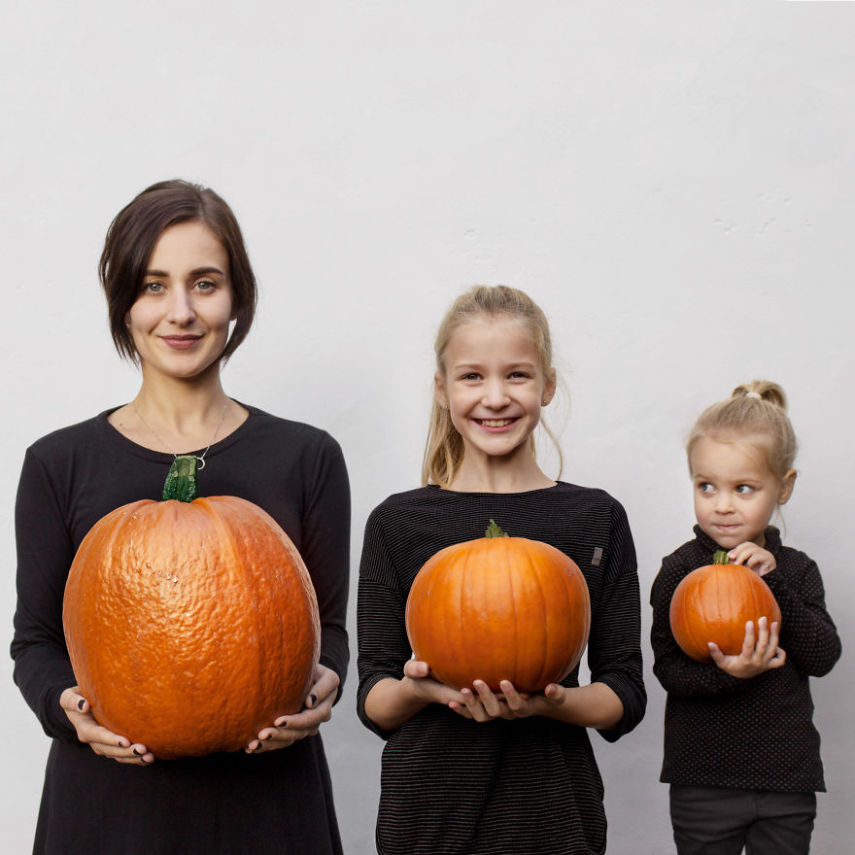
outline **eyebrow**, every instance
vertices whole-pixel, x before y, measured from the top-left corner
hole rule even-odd
[[[190,271],[190,275],[194,277],[207,274],[214,274],[225,275],[222,270],[214,266],[196,268]],[[164,278],[168,278],[169,274],[165,271],[155,270],[147,270],[145,275],[148,276]]]

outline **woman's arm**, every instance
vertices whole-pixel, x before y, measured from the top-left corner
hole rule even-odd
[[[314,460],[307,461],[304,476],[306,483],[304,487],[305,503],[303,514],[301,554],[310,573],[318,600],[322,633],[320,663],[336,673],[339,681],[335,699],[339,696],[345,680],[349,659],[349,650],[346,623],[350,573],[350,530],[351,512],[349,482],[344,459],[340,446],[330,435],[323,433]]]
[[[60,495],[46,468],[31,447],[26,453],[18,488],[15,513],[17,560],[17,606],[14,618],[14,636],[11,647],[11,655],[15,661],[14,678],[26,701],[35,713],[48,737],[75,740],[77,733],[60,705],[60,695],[76,683],[66,648],[62,623],[62,606],[65,583],[74,554]]]

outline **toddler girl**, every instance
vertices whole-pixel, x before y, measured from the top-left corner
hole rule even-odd
[[[670,784],[671,819],[679,855],[741,853],[808,853],[816,806],[815,792],[825,790],[808,678],[827,674],[842,651],[834,624],[825,609],[823,586],[817,565],[804,553],[782,545],[778,529],[768,524],[776,510],[790,498],[797,474],[793,468],[796,444],[782,388],[771,382],[755,382],[736,387],[731,398],[713,405],[703,412],[688,437],[687,449],[696,516],[695,537],[666,558],[652,588],[654,672],[667,691],[662,781]],[[710,638],[711,663],[696,662],[679,649],[670,629],[669,606],[676,586],[691,570],[712,563],[714,551],[724,549],[731,563],[743,564],[763,578],[781,607],[781,626],[764,619],[748,623],[740,653],[726,656]]]

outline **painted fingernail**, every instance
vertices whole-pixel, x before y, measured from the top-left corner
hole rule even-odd
[[[270,741],[273,737],[273,733],[269,734],[265,737],[264,738],[265,741]]]
[[[77,703],[77,707],[79,711],[83,711],[85,707],[86,702],[85,699],[81,698]]]
[[[139,751],[135,746],[132,750],[135,755],[139,757],[143,756],[144,752]]]

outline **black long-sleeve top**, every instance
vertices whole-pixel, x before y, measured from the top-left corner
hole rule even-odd
[[[678,647],[671,631],[669,617],[671,597],[679,582],[692,570],[712,563],[713,554],[720,547],[696,525],[696,537],[665,558],[650,592],[653,615],[651,638],[654,654],[654,673],[668,693],[665,716],[664,755],[661,780],[672,784],[797,792],[825,791],[819,735],[812,721],[813,707],[808,678],[824,676],[833,666],[841,654],[841,643],[834,624],[825,608],[823,584],[817,564],[804,553],[782,545],[778,530],[772,526],[765,530],[765,548],[775,556],[777,568],[762,577],[778,601],[782,616],[779,644],[786,654],[786,664],[747,680],[731,676],[712,663],[695,662]]]
[[[406,599],[416,573],[427,559],[445,546],[481,537],[491,518],[511,535],[548,542],[572,558],[584,573],[591,597],[592,621],[587,657],[592,679],[608,685],[623,702],[623,717],[615,729],[600,732],[610,742],[632,729],[643,717],[646,700],[642,677],[638,584],[633,543],[623,508],[605,492],[562,483],[552,488],[513,494],[459,493],[428,487],[390,497],[372,512],[366,526],[358,595],[359,686],[358,711],[363,723],[387,740],[383,753],[381,797],[377,827],[378,851],[384,855],[419,853],[470,855],[546,852],[555,855],[604,852],[606,825],[602,802],[603,788],[586,729],[542,717],[479,723],[465,719],[441,705],[430,705],[392,732],[381,732],[365,715],[364,700],[375,683],[388,676],[399,680],[411,650],[403,623]],[[578,666],[562,683],[567,686],[578,686]]]
[[[107,422],[109,412],[44,437],[27,450],[17,496],[18,598],[12,651],[15,680],[53,743],[49,757],[34,852],[169,855],[180,853],[304,853],[310,855],[341,852],[327,767],[320,737],[310,737],[282,750],[253,756],[240,752],[176,761],[157,761],[147,768],[129,767],[96,755],[79,741],[59,702],[61,692],[75,683],[64,640],[61,613],[65,582],[76,548],[94,523],[114,508],[141,498],[159,499],[172,456],[145,449],[124,437]],[[322,629],[321,660],[344,680],[349,657],[345,624],[348,583],[350,502],[347,475],[339,445],[325,432],[248,407],[249,417],[236,431],[210,448],[199,479],[202,495],[237,495],[256,503],[270,513],[292,539],[308,567],[318,598]]]

